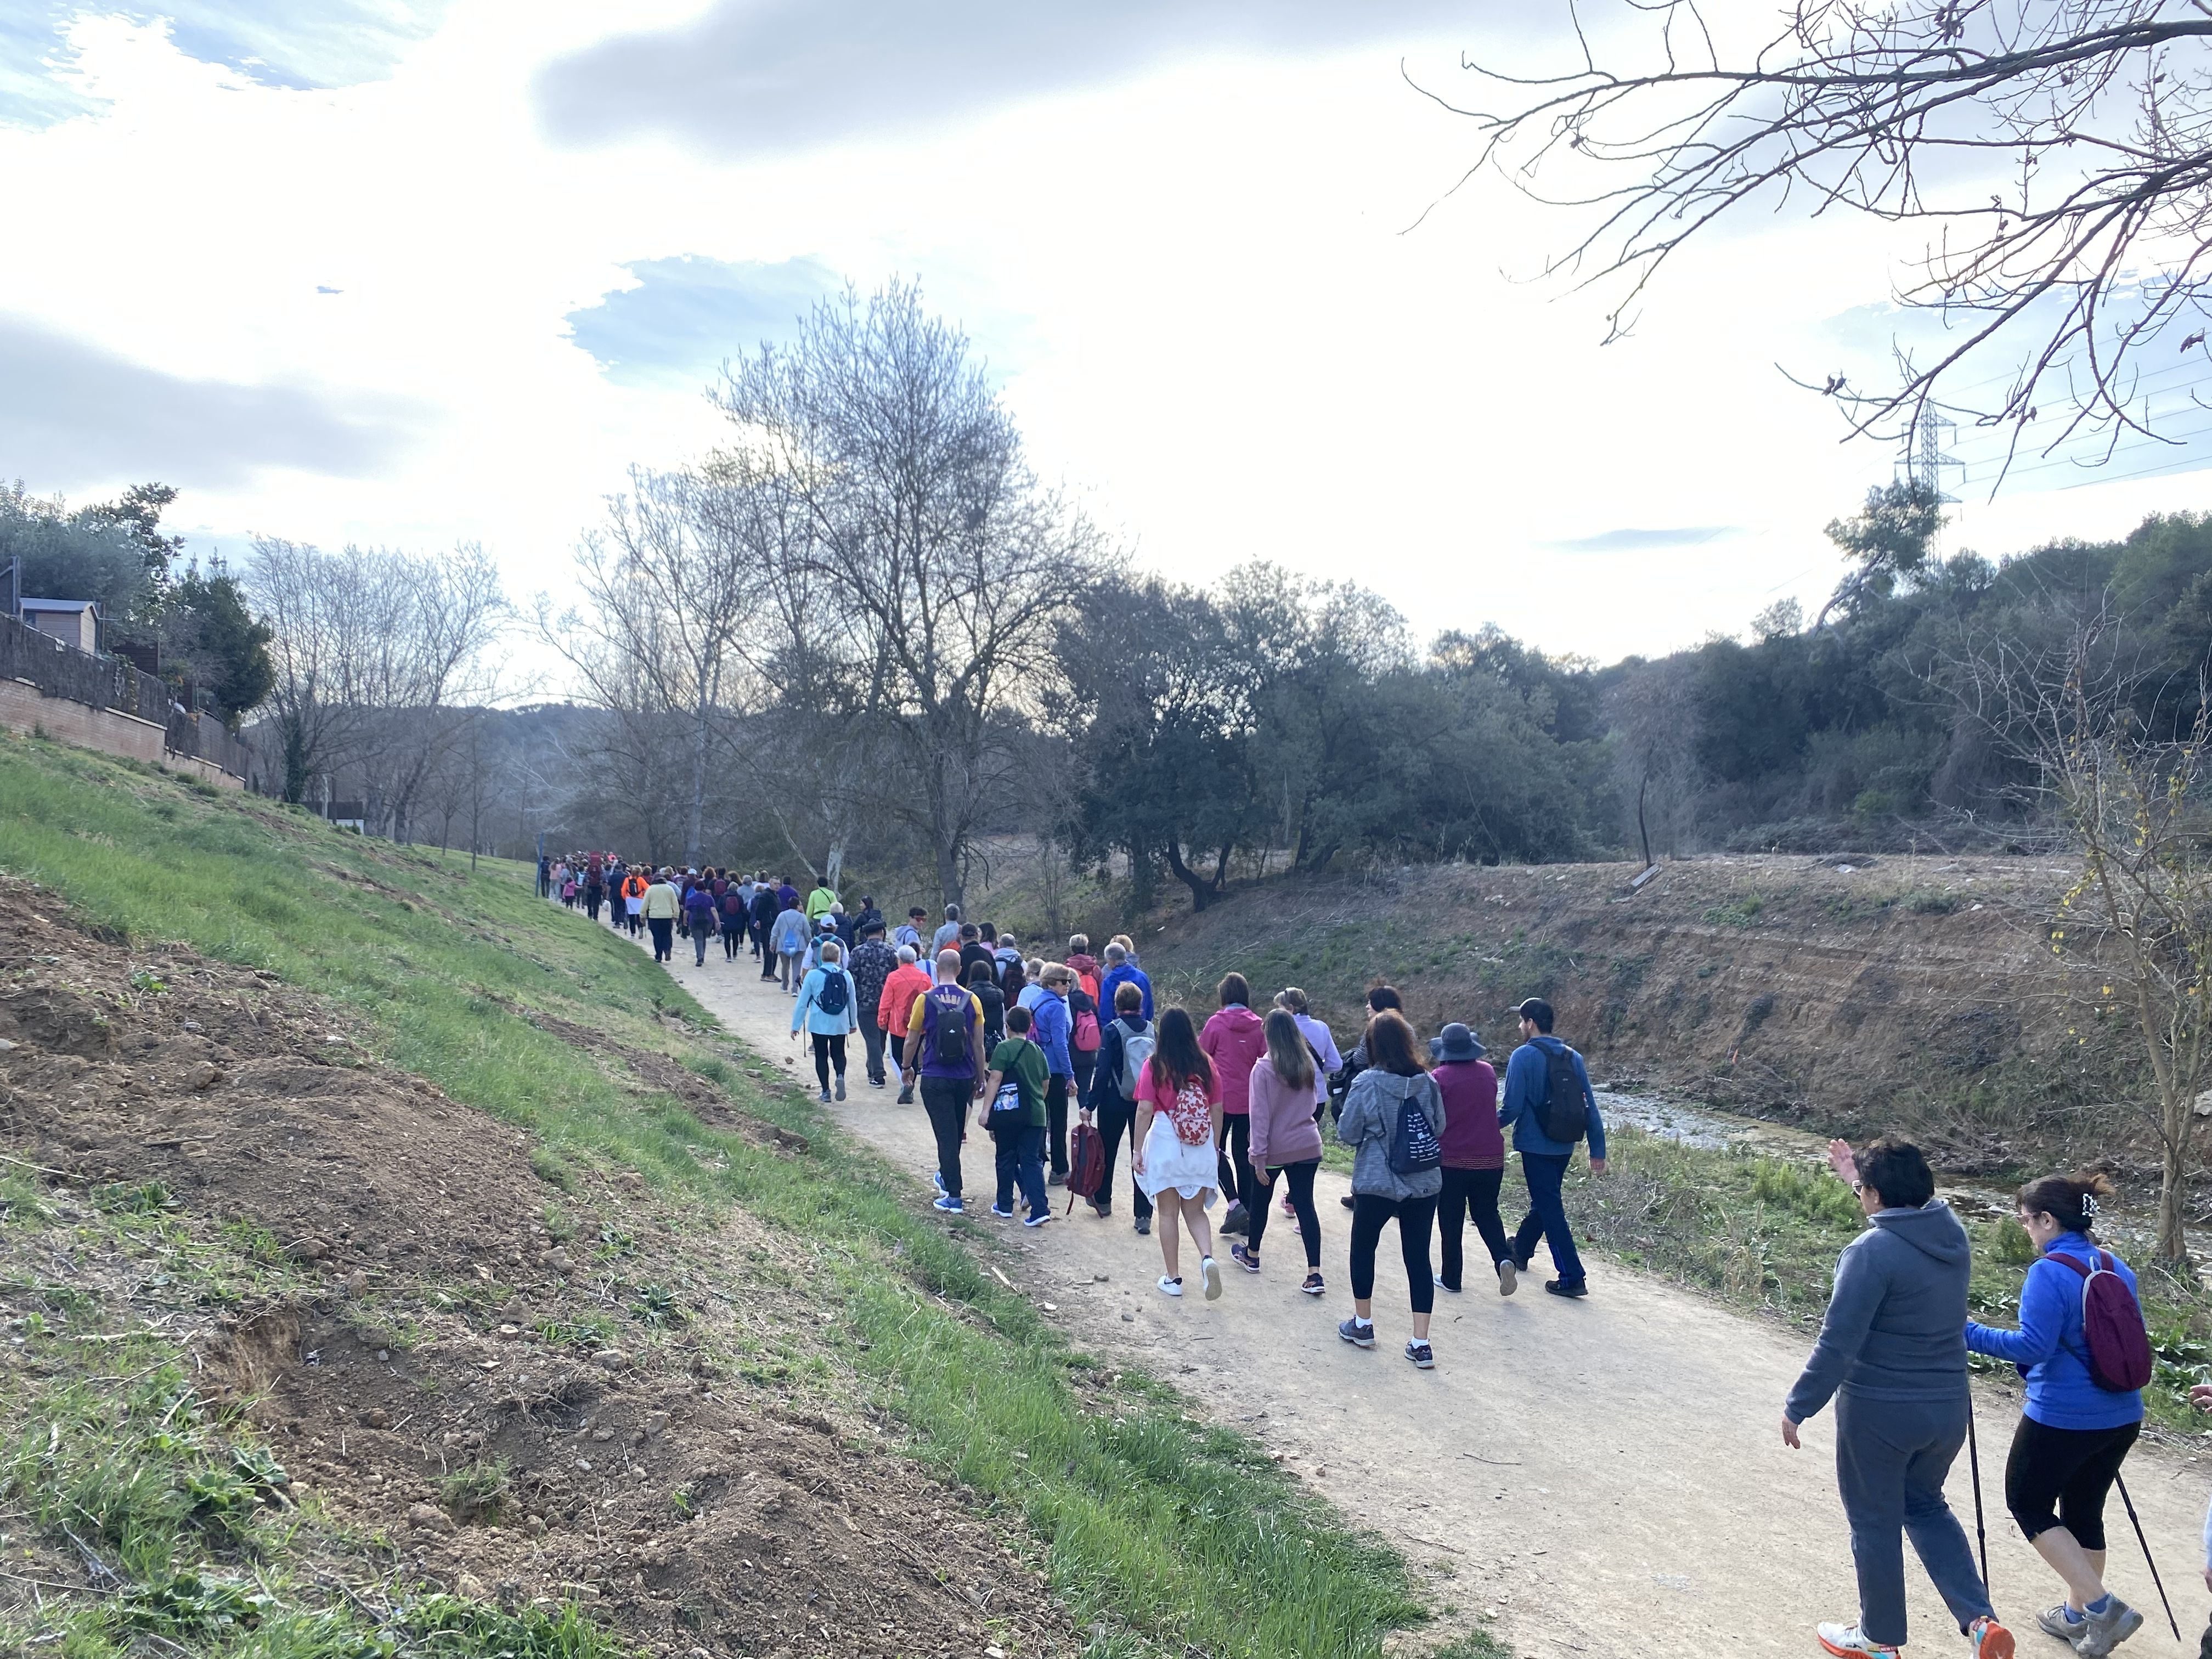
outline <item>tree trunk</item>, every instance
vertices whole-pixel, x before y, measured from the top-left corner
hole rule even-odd
[[[935,859],[941,894],[941,902],[946,904],[964,904],[964,893],[957,849],[948,839],[939,836],[936,840]]]
[[[833,891],[839,891],[845,852],[842,838],[831,841],[825,856],[823,883]]]
[[[1200,912],[1207,908],[1216,891],[1203,876],[1185,864],[1179,842],[1171,839],[1166,845],[1166,857],[1171,872],[1189,888],[1193,896],[1194,912]]]
[[[2154,1249],[2156,1260],[2169,1266],[2184,1267],[2188,1263],[2185,1210],[2190,1158],[2190,1142],[2194,1125],[2194,1101],[2178,1096],[2164,1103],[2160,1187]]]
[[[697,867],[701,856],[703,824],[703,805],[706,785],[709,720],[706,708],[702,708],[695,738],[690,794],[685,837],[685,861],[690,866]]]

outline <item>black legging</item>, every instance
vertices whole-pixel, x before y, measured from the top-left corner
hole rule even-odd
[[[1230,1201],[1249,1209],[1257,1187],[1249,1159],[1249,1114],[1224,1114],[1221,1141],[1218,1142],[1218,1164],[1222,1193]]]
[[[1069,1169],[1067,1122],[1070,1077],[1054,1073],[1048,1077],[1045,1103],[1047,1107],[1050,1170],[1054,1178],[1064,1181]]]
[[[1442,1170],[1443,1186],[1438,1202],[1437,1218],[1440,1239],[1440,1275],[1447,1289],[1456,1291],[1462,1289],[1462,1237],[1464,1219],[1470,1214],[1494,1266],[1511,1255],[1498,1206],[1503,1170],[1466,1170],[1446,1167]]]
[[[726,960],[733,960],[737,957],[738,945],[742,934],[742,925],[735,917],[728,917],[724,920],[720,932]]]
[[[1133,1131],[1136,1106],[1112,1093],[1097,1098],[1095,1112],[1104,1159],[1103,1177],[1094,1205],[1102,1205],[1109,1211],[1118,1149],[1125,1133],[1129,1139],[1133,1159],[1136,1144]],[[1133,1214],[1140,1219],[1152,1214],[1152,1203],[1132,1170]]]
[[[1426,1315],[1433,1310],[1435,1290],[1428,1243],[1437,1201],[1435,1197],[1393,1200],[1371,1194],[1356,1194],[1350,1248],[1350,1271],[1354,1300],[1370,1300],[1373,1296],[1376,1251],[1384,1224],[1394,1216],[1398,1219],[1402,1255],[1409,1283],[1412,1312]]]
[[[1321,1264],[1319,1218],[1314,1205],[1314,1187],[1320,1160],[1316,1158],[1272,1168],[1277,1180],[1287,1182],[1290,1198],[1297,1218],[1310,1273],[1318,1273]],[[1246,1249],[1256,1257],[1269,1221],[1271,1188],[1261,1188],[1255,1179],[1254,1201],[1249,1205]]]
[[[2063,1527],[2084,1551],[2103,1551],[2106,1547],[2103,1517],[2106,1498],[2141,1428],[2140,1422],[2094,1431],[2051,1428],[2023,1415],[2017,1425],[2005,1471],[2005,1502],[2016,1523],[2031,1540],[2044,1532]]]
[[[847,1067],[845,1033],[831,1034],[815,1032],[811,1034],[815,1067],[823,1092],[830,1091],[832,1067],[840,1081],[845,1077]]]

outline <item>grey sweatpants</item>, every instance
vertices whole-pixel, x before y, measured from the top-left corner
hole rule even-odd
[[[1837,1469],[1839,1491],[1850,1529],[1859,1595],[1861,1630],[1875,1642],[1903,1646],[1907,1638],[1903,1545],[1905,1534],[1963,1633],[1974,1620],[1993,1612],[1965,1533],[1943,1496],[1945,1478],[1966,1439],[1968,1407],[1963,1383],[1958,1397],[1948,1403],[1861,1400],[1844,1391],[1836,1396]]]

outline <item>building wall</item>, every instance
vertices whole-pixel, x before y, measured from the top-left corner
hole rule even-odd
[[[93,612],[88,609],[75,612],[40,611],[27,613],[26,622],[41,632],[60,639],[84,652],[92,653],[97,649],[97,623]]]
[[[0,679],[0,725],[27,734],[38,730],[57,741],[137,760],[200,777],[214,784],[243,790],[246,782],[204,760],[167,752],[164,727],[112,709],[97,709],[71,700],[48,696],[21,680]]]

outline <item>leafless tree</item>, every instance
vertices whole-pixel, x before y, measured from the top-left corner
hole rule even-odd
[[[1698,725],[1692,664],[1685,658],[1631,664],[1608,699],[1609,724],[1615,733],[1614,771],[1624,808],[1625,829],[1648,865],[1658,855],[1674,855],[1690,849],[1694,837],[1699,778],[1696,749]]]
[[[731,459],[781,480],[805,520],[806,536],[792,539],[788,630],[805,665],[793,680],[859,739],[881,808],[914,830],[928,847],[944,898],[962,896],[965,854],[1014,766],[1006,716],[1025,707],[1024,668],[1044,662],[1054,623],[1108,562],[1102,536],[1078,511],[1038,483],[1024,459],[1018,432],[959,331],[926,311],[917,287],[896,281],[863,302],[855,291],[817,306],[791,346],[768,345],[728,366],[715,398],[738,429]]]
[[[2188,1183],[2197,1171],[2195,1103],[2212,1081],[2212,720],[2200,695],[2193,720],[2174,732],[2158,732],[2142,712],[2157,703],[2136,653],[2108,608],[2083,616],[2056,649],[2008,636],[1978,641],[1956,670],[1961,696],[2013,754],[2033,765],[2040,805],[2063,827],[2083,869],[2060,903],[2049,931],[2052,953],[2087,970],[2075,979],[2087,1017],[2132,1025],[2152,1075],[2145,1115],[2160,1149],[2161,1175],[2154,1254],[2167,1267],[2185,1269]]]
[[[1627,331],[1648,284],[1684,245],[1745,209],[1846,210],[1926,229],[1929,245],[1900,286],[1899,302],[1938,312],[1950,326],[1947,343],[1926,355],[1899,349],[1894,384],[1861,389],[1832,374],[1819,388],[1844,404],[1854,431],[1899,435],[1937,400],[2004,434],[2008,464],[2023,443],[2045,451],[2085,433],[2158,435],[2143,394],[2204,343],[2212,234],[2212,14],[2196,0],[1797,0],[1780,29],[1752,51],[1721,44],[1694,0],[1624,0],[1624,15],[1648,48],[1640,64],[1608,62],[1577,16],[1580,64],[1534,77],[1464,61],[1498,107],[1471,107],[1431,92],[1476,125],[1474,173],[1491,168],[1541,200],[1583,210],[1585,227],[1550,269],[1623,290],[1609,318],[1612,337]]]

